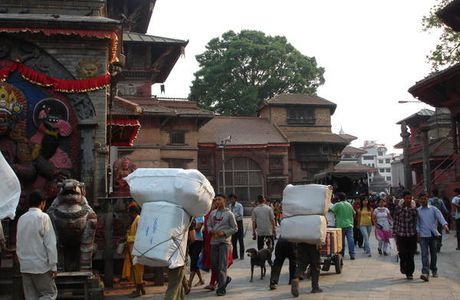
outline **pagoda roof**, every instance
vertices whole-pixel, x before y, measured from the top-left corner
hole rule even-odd
[[[174,44],[179,44],[185,46],[188,44],[188,41],[183,40],[157,36],[144,34],[135,32],[130,32],[126,31],[124,32],[123,33],[123,42],[131,42],[152,43]]]
[[[100,29],[100,27],[107,27],[112,28],[120,24],[119,21],[100,16],[91,16],[69,15],[47,14],[33,14],[5,13],[0,15],[0,27],[13,27],[15,28],[20,27],[35,28],[39,27],[48,28],[76,28],[81,30],[91,25],[99,27],[91,29]]]
[[[407,125],[411,126],[411,127],[415,125],[416,126],[420,125],[420,123],[426,121],[432,117],[435,113],[433,110],[425,109],[421,109],[421,110],[409,116],[404,119],[396,123],[398,124],[402,124],[402,122],[406,122]]]
[[[321,97],[315,95],[303,94],[281,94],[272,98],[265,102],[261,109],[266,106],[309,106],[324,107],[328,107],[333,115],[337,105],[334,103]]]
[[[450,27],[455,31],[459,32],[460,30],[460,0],[453,0],[443,8],[437,12],[436,13],[436,14],[446,25]]]
[[[277,128],[266,119],[256,117],[234,116],[216,116],[199,130],[199,143],[205,143],[220,144],[222,140],[231,135],[231,142],[226,146],[240,145],[256,145],[279,144],[284,144],[287,146],[288,142]]]
[[[332,133],[304,132],[299,132],[285,131],[284,134],[287,138],[289,142],[294,143],[326,143],[345,144],[346,146],[350,142],[337,134]]]

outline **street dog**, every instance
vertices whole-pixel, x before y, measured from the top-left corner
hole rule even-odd
[[[262,280],[264,277],[266,273],[266,268],[265,264],[267,261],[271,268],[272,264],[271,255],[273,250],[273,246],[271,244],[271,240],[267,238],[266,245],[267,243],[267,248],[262,249],[259,251],[254,248],[247,249],[246,252],[249,257],[250,257],[251,269],[251,273],[250,282],[253,282],[253,278],[254,268],[256,266],[260,266],[261,270],[261,275],[260,279]]]

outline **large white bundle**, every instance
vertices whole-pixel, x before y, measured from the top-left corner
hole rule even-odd
[[[186,170],[174,168],[139,168],[125,178],[130,187],[131,196],[140,204],[151,202],[164,201],[175,204],[184,208],[189,215],[194,216],[200,216],[205,215],[210,209],[214,195],[214,190],[205,176],[197,170]]]
[[[3,156],[1,152],[0,153],[0,213],[0,220],[7,218],[14,219],[17,206],[19,202],[21,191],[20,183],[16,175]]]
[[[326,215],[328,210],[332,194],[332,187],[327,185],[314,184],[300,185],[294,185],[288,184],[283,191],[283,198],[282,203],[283,211],[283,215],[287,217],[298,215]]]
[[[186,249],[190,216],[181,208],[176,205],[165,202],[151,202],[143,205],[132,253],[135,258],[134,262],[148,266],[176,268],[185,265]]]
[[[327,222],[324,216],[316,215],[310,215],[306,216],[294,216],[282,219],[281,226],[280,235],[281,237],[293,242],[304,242],[310,244],[314,244],[318,245],[325,242],[327,229]]]

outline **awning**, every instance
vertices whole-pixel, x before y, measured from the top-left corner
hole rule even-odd
[[[137,137],[139,130],[141,126],[139,120],[135,119],[114,118],[114,119],[108,121],[107,125],[109,131],[111,128],[111,139],[110,144],[113,146],[119,146],[132,147],[134,142]]]

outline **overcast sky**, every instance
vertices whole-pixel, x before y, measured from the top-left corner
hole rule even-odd
[[[195,56],[203,52],[210,39],[220,36],[229,29],[238,32],[244,29],[258,30],[270,35],[285,35],[289,42],[303,54],[315,57],[319,65],[325,68],[325,84],[318,89],[318,95],[337,104],[336,112],[332,117],[332,131],[338,133],[342,127],[346,133],[359,137],[351,145],[361,147],[364,140],[374,140],[387,146],[393,152],[392,146],[400,141],[400,127],[395,123],[428,106],[416,103],[398,104],[398,100],[415,100],[407,91],[411,86],[429,74],[430,70],[426,57],[437,41],[437,35],[422,31],[421,19],[437,1],[433,0],[389,0],[385,1],[369,0],[216,0],[157,0],[149,28],[148,34],[189,40],[184,56],[180,58],[165,83],[166,93],[160,96],[185,98],[189,95],[190,86],[198,67]],[[160,95],[159,85],[154,85],[153,94]]]

